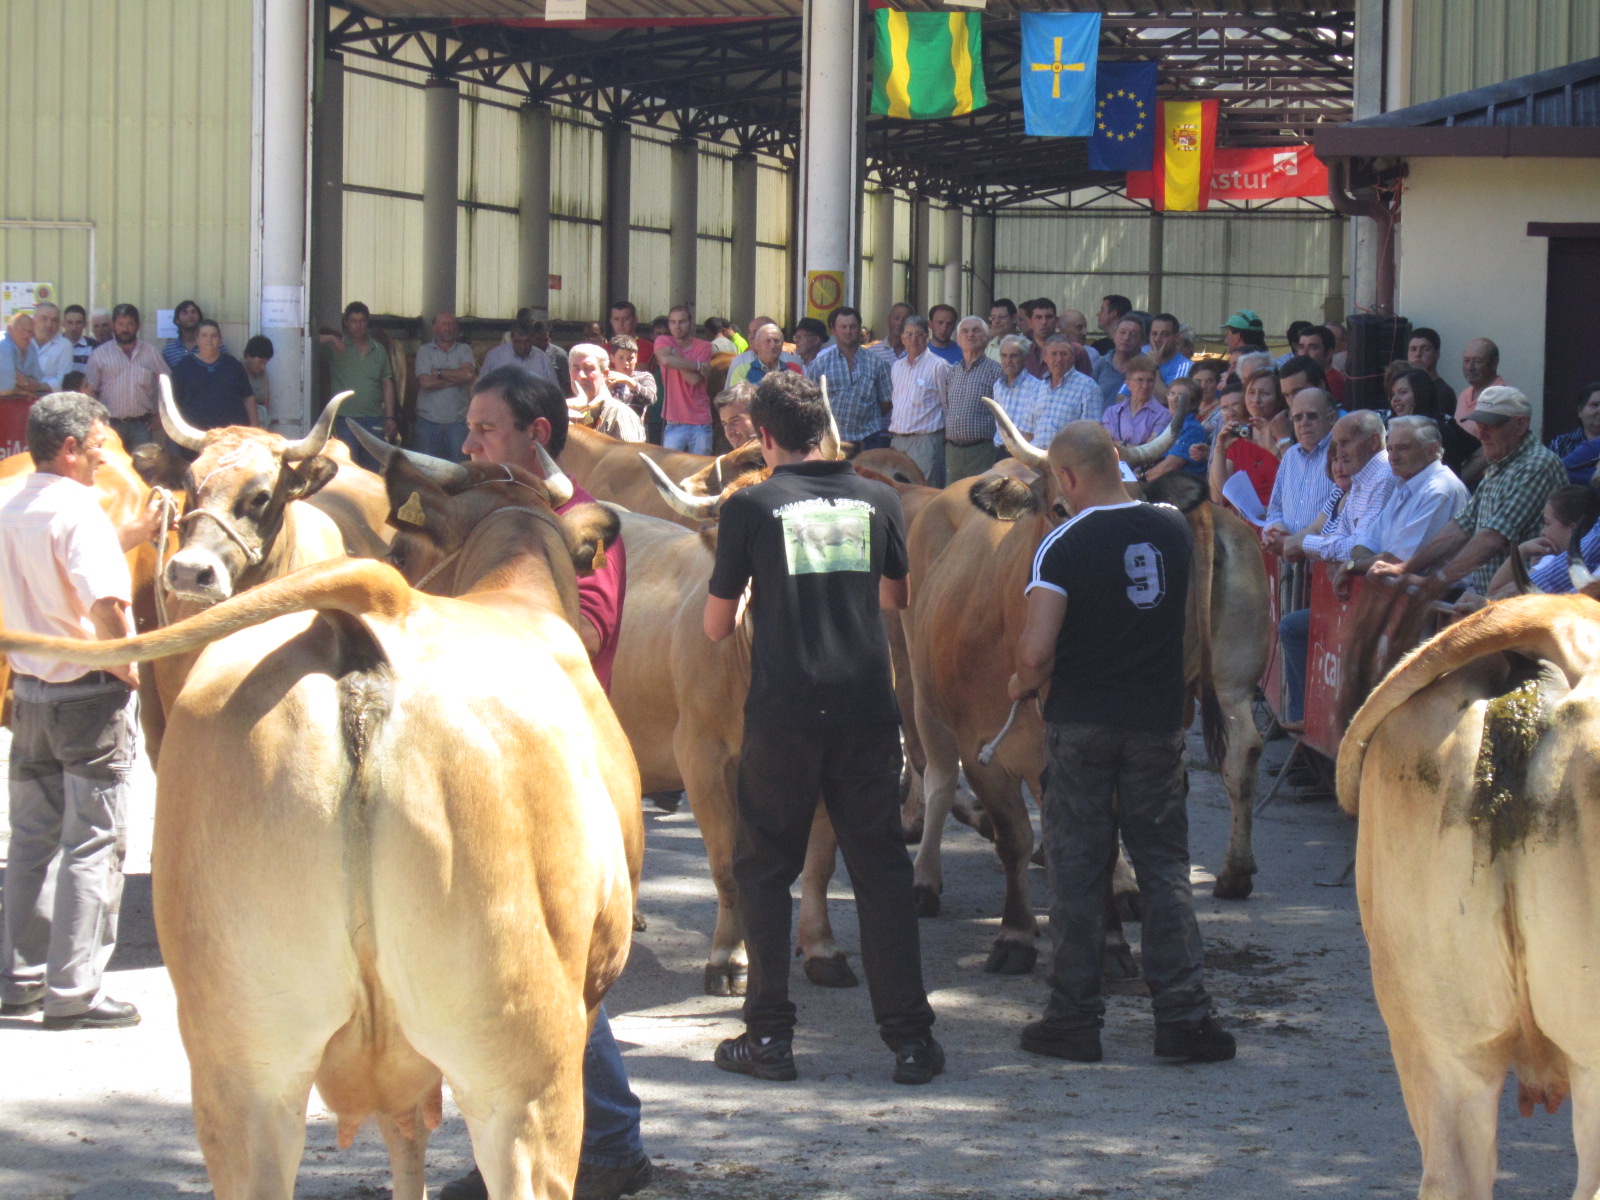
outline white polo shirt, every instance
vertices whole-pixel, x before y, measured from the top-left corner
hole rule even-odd
[[[109,596],[131,604],[131,576],[114,526],[101,508],[98,491],[63,476],[36,471],[0,492],[0,597],[6,628],[49,636],[94,639],[99,635],[88,614],[94,603]],[[52,683],[68,682],[89,673],[84,665],[19,652],[8,653],[13,670]]]
[[[945,427],[944,410],[950,371],[949,364],[926,349],[914,364],[907,358],[897,359],[891,367],[892,405],[890,432],[894,435],[912,435],[939,432]]]

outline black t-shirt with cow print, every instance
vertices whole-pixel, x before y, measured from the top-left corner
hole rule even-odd
[[[1051,531],[1038,546],[1027,591],[1045,587],[1067,596],[1066,614],[1059,635],[1045,718],[1054,723],[1091,723],[1149,732],[1168,733],[1182,728],[1184,689],[1183,639],[1192,547],[1188,522],[1175,507],[1139,502],[1089,508]]]
[[[904,519],[897,492],[885,484],[859,477],[849,462],[809,461],[777,467],[768,480],[733,494],[721,508],[716,563],[710,583],[711,596],[734,600],[751,584],[752,672],[744,719],[752,727],[824,726],[899,721],[879,596],[879,578],[903,579],[908,571]]]

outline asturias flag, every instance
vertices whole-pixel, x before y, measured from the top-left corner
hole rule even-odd
[[[1163,211],[1202,211],[1210,201],[1218,111],[1218,100],[1201,101],[1166,101],[1159,103],[1156,124],[1161,143],[1154,161],[1153,180],[1135,180],[1131,171],[1129,185],[1153,197],[1155,209]]]
[[[877,10],[871,109],[876,114],[909,119],[932,119],[966,114],[987,105],[982,63],[981,16],[977,14],[911,13],[883,9]]]
[[[1089,169],[1112,171],[1150,171],[1154,152],[1157,85],[1157,62],[1100,62],[1096,76],[1094,126],[1088,146]]]
[[[1044,13],[1024,12],[1021,17],[1021,89],[1025,118],[1025,131],[1028,135],[1088,137],[1091,132],[1094,112],[1096,68],[1101,18],[1099,13]]]

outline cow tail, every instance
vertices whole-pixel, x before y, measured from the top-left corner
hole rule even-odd
[[[1215,573],[1219,566],[1226,570],[1226,563],[1218,563],[1219,546],[1211,504],[1202,502],[1188,514],[1195,541],[1191,572],[1191,611],[1195,620],[1192,643],[1194,647],[1195,658],[1192,688],[1198,699],[1204,742],[1208,756],[1219,769],[1225,760],[1228,746],[1227,726],[1216,690],[1213,666],[1213,623],[1212,604]]]
[[[1358,811],[1361,772],[1367,747],[1383,721],[1413,696],[1444,675],[1486,654],[1517,651],[1570,669],[1573,650],[1593,640],[1595,619],[1589,600],[1568,596],[1530,596],[1500,601],[1461,620],[1411,652],[1399,662],[1356,713],[1340,745],[1337,767],[1337,789],[1340,808],[1354,816]]]
[[[96,667],[111,667],[131,662],[142,662],[197,650],[234,633],[282,616],[309,611],[340,611],[353,616],[398,616],[409,610],[412,592],[400,574],[388,565],[371,560],[345,559],[315,564],[280,579],[273,580],[162,629],[132,637],[106,641],[52,637],[0,629],[0,651],[21,650]]]

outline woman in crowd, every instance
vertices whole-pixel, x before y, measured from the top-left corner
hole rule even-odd
[[[1541,591],[1549,593],[1570,593],[1572,589],[1567,561],[1572,537],[1583,525],[1593,525],[1580,546],[1585,566],[1593,570],[1600,566],[1600,524],[1593,524],[1600,513],[1600,494],[1589,486],[1567,485],[1552,492],[1544,508],[1541,536],[1519,544],[1516,550],[1528,570],[1530,582]],[[1488,599],[1500,599],[1517,593],[1509,557],[1498,569],[1489,585]],[[1485,598],[1468,592],[1456,605],[1459,611],[1472,611],[1486,604]]]
[[[1200,389],[1191,377],[1180,377],[1168,385],[1167,406],[1170,413],[1183,413],[1183,423],[1174,444],[1160,461],[1148,469],[1145,475],[1146,481],[1152,481],[1180,469],[1199,476],[1207,475],[1207,459],[1209,455],[1209,435],[1197,414],[1196,407]]]
[[[613,376],[609,352],[604,347],[591,343],[579,343],[569,351],[569,364],[574,394],[568,401],[569,419],[574,423],[588,426],[599,432],[626,442],[645,442],[645,431],[639,417],[629,405],[616,398],[610,390],[613,378],[628,383],[627,377]]]
[[[1211,499],[1217,503],[1225,503],[1224,488],[1230,476],[1239,471],[1246,472],[1263,511],[1269,502],[1280,459],[1273,450],[1277,440],[1270,433],[1270,418],[1265,423],[1265,431],[1249,413],[1243,391],[1225,387],[1221,395],[1224,418],[1212,448],[1209,475]],[[1257,438],[1263,432],[1268,445]]]
[[[1559,435],[1550,442],[1550,449],[1560,457],[1567,468],[1571,482],[1575,484],[1588,484],[1595,473],[1597,464],[1600,460],[1600,380],[1586,385],[1579,393],[1577,411],[1579,422],[1578,428]]]

